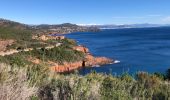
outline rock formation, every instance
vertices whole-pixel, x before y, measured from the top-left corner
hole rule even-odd
[[[61,73],[62,72],[70,72],[70,71],[84,67],[89,67],[93,66],[100,65],[108,64],[113,62],[114,61],[110,59],[105,57],[96,57],[92,56],[89,52],[89,49],[83,46],[79,46],[81,45],[73,47],[74,50],[80,51],[84,53],[85,53],[85,59],[83,61],[71,62],[72,63],[65,62],[61,65],[57,64],[58,63],[53,63],[53,66],[50,67],[51,70],[57,72]]]
[[[65,39],[65,36],[61,35],[57,36],[56,34],[56,36],[46,35],[36,35],[32,36],[32,39],[40,40],[44,41],[51,40],[61,40]]]

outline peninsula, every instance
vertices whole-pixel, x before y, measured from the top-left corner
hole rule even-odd
[[[51,70],[57,72],[67,72],[72,71],[79,68],[106,64],[113,63],[114,61],[105,57],[94,57],[85,46],[78,45],[74,40],[66,38],[63,34],[74,32],[78,32],[93,31],[91,32],[99,31],[99,29],[92,27],[84,27],[71,24],[68,23],[59,25],[39,25],[31,26],[12,21],[3,19],[1,19],[0,22],[0,45],[2,45],[0,48],[0,61],[4,63],[21,66],[32,64],[34,64],[42,66],[46,66]]]

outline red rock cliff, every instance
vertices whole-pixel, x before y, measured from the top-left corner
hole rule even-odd
[[[67,72],[83,67],[88,67],[98,65],[108,64],[113,62],[114,61],[105,57],[95,57],[90,54],[88,48],[87,48],[83,46],[77,46],[72,48],[75,50],[80,51],[84,53],[86,54],[84,55],[86,55],[84,60],[83,61],[79,61],[71,63],[69,63],[65,62],[63,65],[59,65],[57,64],[49,68],[53,71],[58,72]]]

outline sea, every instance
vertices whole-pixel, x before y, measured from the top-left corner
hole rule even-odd
[[[83,75],[85,75],[93,71],[93,72],[109,74],[116,75],[120,75],[124,73],[128,73],[132,75],[134,75],[138,72],[142,71],[150,73],[156,73],[154,72],[165,73],[170,67],[170,27],[159,27],[155,28],[138,28],[116,29],[108,29],[102,30],[99,32],[79,32],[68,34],[65,36],[72,39],[74,39],[79,43],[77,44],[83,45],[89,48],[90,52],[95,56],[102,56],[117,60],[121,62],[114,64],[103,65],[101,66],[90,67],[79,69],[79,73]]]

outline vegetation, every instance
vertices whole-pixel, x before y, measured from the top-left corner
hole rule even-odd
[[[60,74],[50,71],[48,67],[45,63],[35,64],[28,60],[30,57],[39,59],[45,62],[49,60],[55,62],[62,64],[64,62],[72,62],[82,60],[84,56],[83,52],[79,52],[72,49],[73,46],[77,45],[75,41],[70,39],[58,40],[50,40],[45,42],[41,45],[41,41],[33,40],[31,38],[32,34],[31,30],[27,30],[25,27],[21,27],[19,23],[12,23],[5,20],[6,24],[0,27],[0,39],[13,39],[17,41],[17,42],[8,48],[14,48],[21,49],[31,47],[35,49],[28,52],[20,52],[16,54],[9,55],[4,57],[0,56],[0,100],[170,100],[170,68],[165,75],[159,73],[149,74],[145,72],[138,72],[135,77],[133,77],[126,73],[120,76],[116,76],[108,75],[101,73],[97,73],[93,72],[87,75],[83,76],[76,73],[66,74]],[[45,49],[46,44],[56,45],[56,43],[61,43],[61,46],[50,49]],[[37,47],[41,47],[41,49],[37,49]],[[71,24],[65,24],[69,26]]]
[[[48,50],[44,49],[38,50],[34,50],[30,52],[32,56],[33,54],[34,56],[35,57],[43,61],[48,61],[48,60],[60,63],[61,64],[64,62],[73,62],[82,60],[84,56],[82,52],[79,52],[75,50],[62,48],[60,47],[55,47],[55,48]]]
[[[5,64],[1,64],[0,71],[0,95],[1,93],[0,99],[6,99],[6,98],[14,100],[24,100],[26,99],[37,100],[90,100],[131,100],[135,99],[140,100],[168,100],[170,96],[170,85],[168,80],[163,80],[159,77],[153,74],[149,74],[144,72],[140,72],[136,75],[136,79],[127,74],[118,77],[110,75],[93,73],[83,76],[76,74],[72,74],[66,75],[54,73],[50,72],[47,67],[43,66],[30,65],[26,67],[15,67],[11,69],[11,66]]]
[[[0,61],[1,63],[5,63],[11,65],[11,66],[15,65],[20,66],[25,66],[31,64],[31,62],[27,59],[31,57],[32,58],[36,58],[44,62],[51,61],[61,64],[63,64],[65,62],[72,62],[79,61],[84,59],[84,53],[77,51],[72,49],[72,46],[78,45],[75,42],[75,41],[69,39],[65,39],[63,40],[57,41],[63,44],[61,46],[50,49],[46,49],[43,47],[40,48],[42,49],[35,49],[31,51],[27,52],[21,52],[14,54],[2,57],[1,55],[0,57]]]
[[[26,69],[19,69],[18,67],[12,68],[11,67],[11,66],[4,64],[0,64],[0,100],[27,100],[33,95],[37,93],[38,88],[33,86],[30,87],[28,81],[29,83],[27,76],[26,72],[27,73]]]
[[[31,31],[25,30],[20,31],[22,30],[20,30],[8,27],[0,27],[0,38],[3,39],[10,39],[23,40],[27,40],[31,39]]]
[[[170,80],[170,69],[168,69],[166,73],[166,78]]]

